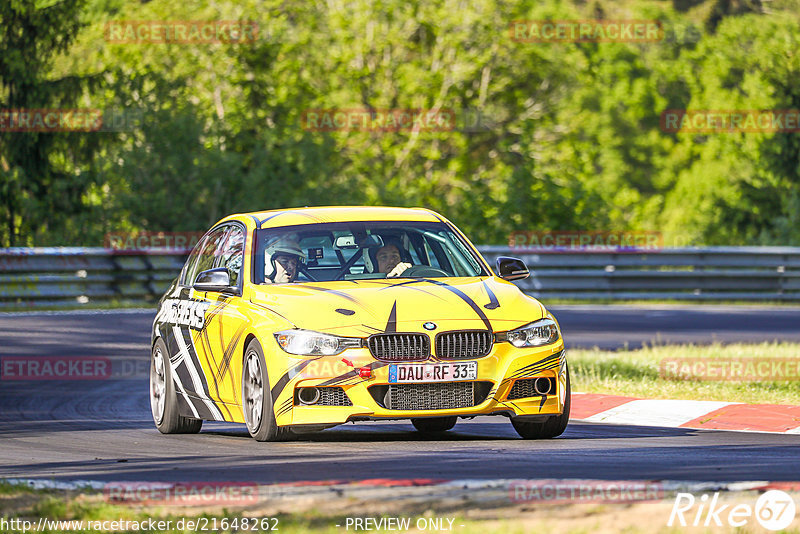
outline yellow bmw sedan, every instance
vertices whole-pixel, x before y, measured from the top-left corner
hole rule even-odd
[[[557,320],[536,300],[523,294],[512,282],[530,274],[521,259],[500,257],[493,271],[474,246],[451,222],[431,210],[376,207],[316,207],[231,215],[216,223],[194,247],[180,274],[161,299],[152,330],[150,397],[154,423],[162,433],[198,433],[204,420],[245,423],[252,437],[260,441],[275,441],[353,421],[409,419],[418,431],[431,434],[452,429],[459,418],[489,415],[507,416],[520,436],[527,439],[552,438],[564,432],[570,411],[570,381],[563,341]]]

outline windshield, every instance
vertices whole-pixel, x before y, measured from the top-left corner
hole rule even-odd
[[[446,223],[403,222],[357,222],[312,224],[257,230],[253,281],[257,283],[315,282],[322,281],[391,278],[436,278],[486,276],[486,272],[481,263],[464,241]],[[284,267],[290,272],[288,278],[280,275]]]

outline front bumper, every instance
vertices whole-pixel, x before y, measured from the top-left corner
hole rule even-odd
[[[388,382],[389,364],[376,361],[367,349],[350,349],[339,355],[319,358],[311,362],[292,379],[285,391],[286,398],[277,404],[276,421],[278,425],[335,425],[351,421],[385,419],[404,419],[422,417],[499,415],[531,417],[557,415],[563,413],[566,382],[566,356],[563,345],[563,340],[559,339],[556,343],[542,347],[519,349],[507,343],[496,343],[488,356],[473,360],[458,361],[477,361],[474,404],[470,406],[450,408],[441,406],[435,409],[425,409],[424,396],[437,395],[437,387],[446,395],[449,383],[436,383],[426,388],[422,400],[414,406],[421,409],[389,409],[381,402],[388,385],[398,386]],[[307,387],[341,387],[352,405],[346,406],[304,405],[298,401],[296,389]],[[508,399],[515,381],[539,377],[548,378],[555,382],[550,394]],[[370,367],[371,378],[363,378],[358,375],[358,368]]]

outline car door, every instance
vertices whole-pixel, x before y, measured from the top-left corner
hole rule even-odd
[[[231,283],[231,289],[226,291],[195,292],[196,298],[201,299],[208,304],[204,327],[194,335],[193,344],[201,364],[206,372],[206,380],[209,398],[224,404],[219,406],[229,420],[231,412],[227,405],[239,404],[240,385],[233,370],[241,362],[233,360],[241,358],[244,333],[246,326],[246,317],[243,311],[242,291],[244,280],[243,270],[246,233],[244,226],[238,223],[230,223],[226,228],[223,238],[218,242],[214,255],[214,262],[207,268],[227,268]]]
[[[228,227],[217,227],[208,232],[200,241],[192,252],[183,269],[178,281],[178,288],[175,294],[163,302],[159,315],[161,322],[161,334],[168,348],[173,379],[183,415],[213,420],[223,420],[222,413],[214,401],[209,396],[207,373],[202,360],[196,349],[196,339],[205,327],[207,314],[210,304],[205,297],[192,289],[192,285],[200,272],[213,267],[216,252],[228,231]]]

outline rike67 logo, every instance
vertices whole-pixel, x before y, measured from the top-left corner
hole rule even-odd
[[[699,499],[689,493],[677,493],[667,525],[671,527],[676,525],[698,527],[723,526],[727,525],[736,528],[744,527],[754,518],[763,528],[773,531],[786,529],[795,520],[796,508],[793,498],[785,492],[780,490],[769,490],[759,497],[754,506],[742,503],[736,504],[721,504],[719,500],[720,492],[715,492],[711,498],[708,494],[701,495]]]

